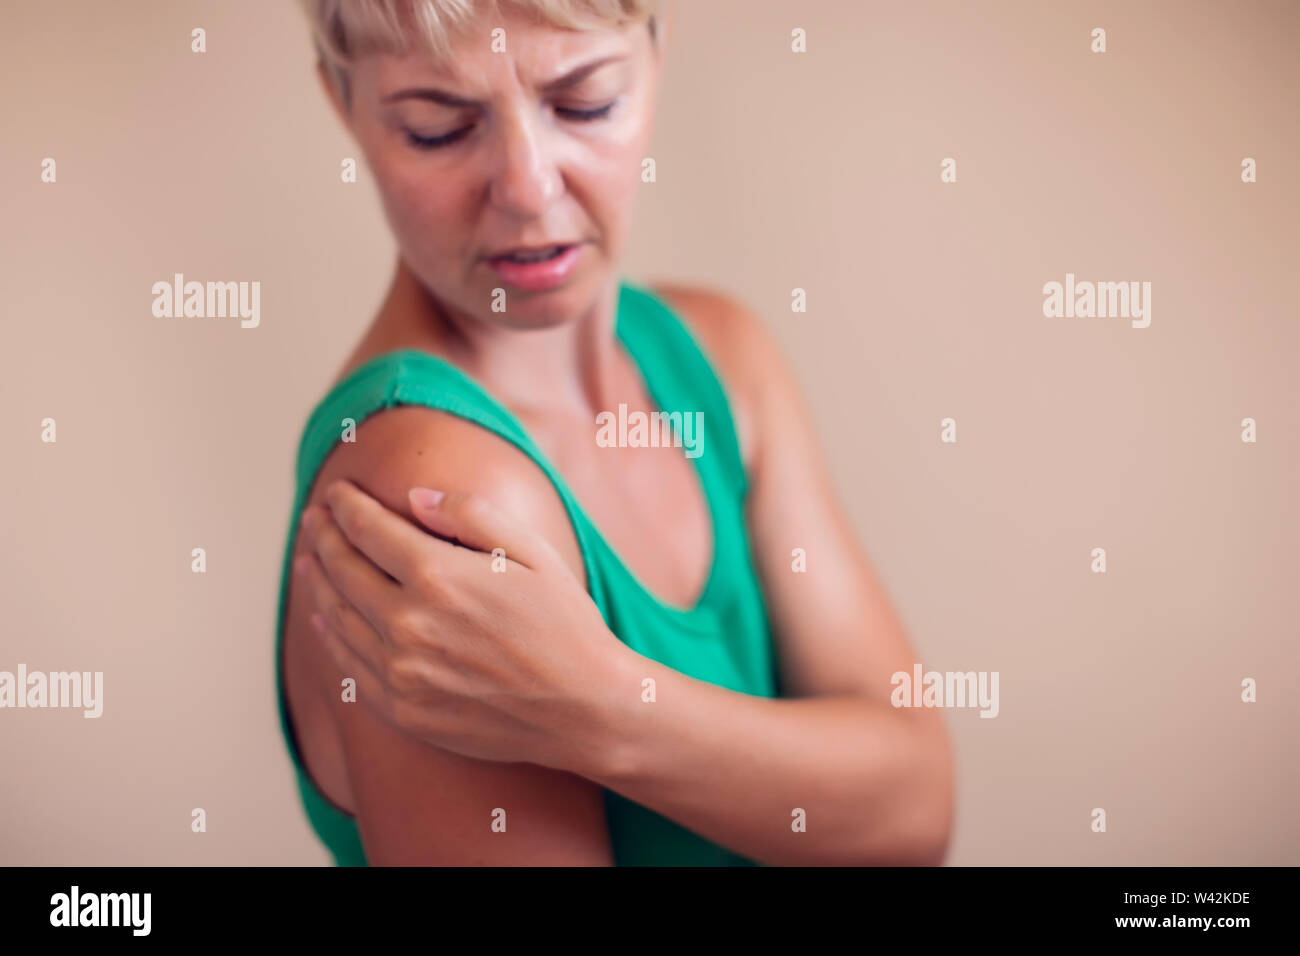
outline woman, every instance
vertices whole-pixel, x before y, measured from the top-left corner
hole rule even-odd
[[[951,760],[943,722],[936,711],[890,707],[890,675],[912,669],[914,655],[838,505],[793,377],[759,322],[734,300],[700,289],[620,281],[619,264],[649,139],[667,31],[651,0],[505,0],[310,0],[325,92],[367,158],[401,254],[379,314],[308,421],[299,450],[297,496],[284,557],[277,658],[282,724],[309,818],[339,864],[747,864],[939,863],[946,850],[952,812]],[[640,428],[656,412],[674,414],[669,431]]]

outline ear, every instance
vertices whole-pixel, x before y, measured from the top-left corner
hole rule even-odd
[[[660,12],[661,18],[658,25],[660,58],[662,59],[667,49],[676,15],[676,3],[672,0],[664,0]]]
[[[339,92],[332,82],[323,60],[318,60],[316,68],[318,78],[331,105],[344,127],[351,131],[351,118],[348,108],[344,103]]]
[[[672,25],[675,13],[675,4],[670,0],[663,0],[658,9],[656,19],[656,65],[662,67],[672,31]]]

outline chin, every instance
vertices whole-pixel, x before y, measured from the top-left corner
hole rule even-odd
[[[498,326],[518,330],[539,330],[553,328],[573,322],[592,308],[596,304],[600,290],[595,282],[581,276],[560,288],[543,292],[507,292],[507,307],[505,312],[487,312],[483,318]]]

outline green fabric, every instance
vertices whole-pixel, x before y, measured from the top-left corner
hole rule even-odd
[[[710,576],[698,604],[689,610],[667,606],[645,590],[588,518],[562,478],[513,415],[468,376],[439,357],[411,348],[378,355],[353,371],[318,403],[307,421],[298,451],[295,497],[283,560],[276,637],[277,692],[281,727],[294,766],[302,802],[311,823],[340,866],[367,865],[355,818],[332,804],[308,778],[298,752],[283,691],[281,653],[283,620],[298,519],[319,468],[340,436],[343,418],[359,423],[375,412],[399,404],[420,404],[463,417],[503,437],[528,454],[554,485],[567,511],[584,561],[590,594],[612,632],[634,650],[684,674],[746,694],[775,698],[779,694],[775,655],[760,586],[752,562],[742,509],[747,485],[729,405],[723,387],[694,338],[664,301],[645,287],[625,281],[620,284],[615,333],[637,367],[658,411],[703,412],[702,454],[693,458],[712,517],[715,551]],[[616,865],[753,865],[748,861],[610,790],[605,791],[607,821]]]

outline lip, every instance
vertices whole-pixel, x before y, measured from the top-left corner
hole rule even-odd
[[[502,248],[485,256],[488,260],[515,253],[522,253],[537,252],[559,246],[568,246],[577,244],[579,240],[555,240],[532,245]]]
[[[564,251],[553,259],[535,263],[519,263],[502,259],[499,255],[486,259],[487,264],[505,284],[521,291],[543,291],[560,286],[570,277],[577,267],[585,243],[577,242],[570,244],[553,243],[548,246],[531,247],[535,249],[542,249],[557,245],[567,245]],[[528,247],[517,247],[509,252],[527,251]]]

